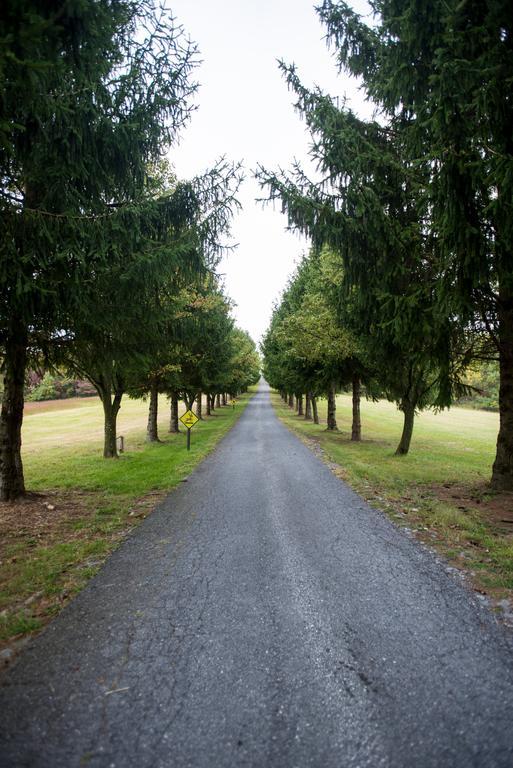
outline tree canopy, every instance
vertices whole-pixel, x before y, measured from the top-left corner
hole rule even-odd
[[[173,146],[190,113],[196,85],[191,77],[197,60],[197,50],[166,8],[153,0],[100,0],[82,5],[66,0],[46,5],[34,0],[8,1],[0,17],[0,212],[2,229],[0,271],[0,341],[4,387],[0,426],[0,498],[10,500],[25,492],[20,450],[24,380],[28,362],[34,358],[48,366],[63,365],[91,379],[104,403],[106,429],[105,456],[115,456],[115,418],[122,397],[137,369],[159,367],[159,337],[174,338],[179,332],[174,300],[189,282],[196,284],[217,266],[237,201],[235,195],[241,179],[240,167],[223,159],[196,179],[178,182],[161,159]]]
[[[513,489],[513,105],[509,96],[513,79],[513,22],[510,3],[505,0],[466,3],[437,1],[422,8],[411,0],[374,4],[375,26],[369,26],[345,3],[326,0],[319,9],[340,66],[353,75],[362,77],[367,94],[381,109],[389,130],[403,135],[403,155],[423,180],[416,197],[430,214],[425,229],[435,239],[438,275],[435,297],[446,316],[457,315],[480,334],[484,327],[500,359],[500,426],[492,482],[497,489]]]
[[[405,433],[411,432],[414,411],[427,405],[445,407],[464,391],[463,374],[487,332],[501,359],[501,425],[492,482],[498,487],[513,487],[513,408],[511,284],[512,267],[510,225],[503,222],[511,210],[511,107],[499,85],[501,76],[511,83],[511,22],[504,1],[490,4],[433,3],[422,11],[411,0],[371,4],[375,18],[371,27],[345,3],[325,1],[318,9],[340,69],[362,78],[363,89],[379,110],[375,120],[361,120],[346,106],[317,89],[305,89],[294,67],[280,64],[312,137],[311,154],[321,179],[310,179],[296,163],[288,174],[260,168],[258,174],[271,199],[280,199],[291,225],[310,236],[316,247],[327,245],[342,258],[344,271],[339,290],[341,304],[350,297],[353,317],[366,338],[385,393],[396,401],[405,414]],[[407,439],[398,446],[401,454],[409,443]]]

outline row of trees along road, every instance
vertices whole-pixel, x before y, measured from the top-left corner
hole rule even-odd
[[[219,288],[215,277],[209,276],[196,285],[189,285],[176,296],[165,333],[160,336],[154,354],[143,358],[142,363],[126,370],[125,380],[128,393],[133,397],[149,398],[147,438],[150,443],[158,441],[157,419],[158,413],[158,393],[164,393],[169,397],[171,405],[169,431],[179,432],[178,405],[181,399],[190,410],[196,401],[197,415],[202,418],[202,394],[206,400],[206,414],[209,415],[222,400],[226,405],[226,394],[234,395],[246,391],[248,386],[256,383],[260,376],[260,359],[253,341],[246,332],[234,326],[230,313],[230,303]]]
[[[319,251],[313,249],[308,257],[304,257],[273,313],[270,326],[263,340],[264,373],[271,385],[280,391],[284,400],[293,406],[295,397],[299,414],[303,416],[302,393],[306,394],[305,418],[313,417],[318,424],[316,402],[318,396],[327,397],[327,430],[337,430],[335,395],[338,389],[352,389],[353,398],[352,441],[361,440],[360,398],[363,387],[367,396],[372,398],[385,397],[396,403],[404,415],[403,431],[396,453],[402,455],[408,453],[412,436],[415,411],[430,407],[440,407],[447,402],[445,358],[434,355],[441,339],[417,329],[416,321],[422,321],[421,310],[429,317],[429,303],[423,293],[416,307],[417,317],[410,316],[408,330],[399,335],[392,316],[384,323],[388,302],[374,308],[361,306],[359,292],[345,293],[344,262],[340,254],[325,247]],[[461,381],[470,353],[469,345],[458,323],[445,323],[443,349],[451,367],[449,374],[453,391],[465,393],[467,388]],[[379,295],[376,285],[376,304]]]
[[[311,156],[322,180],[312,179],[296,164],[289,173],[259,169],[259,178],[271,198],[280,200],[292,226],[310,236],[317,251],[324,245],[340,258],[341,274],[332,306],[340,324],[361,338],[365,363],[377,374],[378,389],[396,401],[404,413],[405,429],[398,453],[407,452],[415,410],[426,406],[447,407],[462,392],[462,373],[472,360],[498,356],[500,365],[500,425],[491,483],[496,489],[513,490],[513,99],[513,18],[508,0],[470,2],[440,0],[420,6],[412,0],[372,3],[373,22],[369,25],[345,3],[325,0],[318,10],[340,70],[361,79],[363,90],[376,107],[376,119],[365,121],[319,89],[309,90],[302,84],[294,66],[280,66],[296,98],[296,107],[312,135]],[[274,317],[267,343],[269,349],[274,330],[292,287]]]
[[[197,52],[168,12],[153,0],[39,3],[34,0],[5,0],[0,17],[0,223],[0,340],[4,386],[0,424],[0,499],[13,500],[25,493],[20,447],[25,377],[28,365],[65,368],[88,377],[97,389],[105,411],[105,457],[116,456],[116,417],[124,391],[149,391],[169,373],[177,392],[201,385],[212,391],[244,386],[255,377],[254,371],[242,376],[233,359],[238,334],[229,318],[228,306],[213,275],[236,202],[235,195],[241,177],[239,168],[223,160],[199,178],[179,183],[162,160],[189,116],[196,85],[192,78]],[[225,333],[218,345],[227,366],[223,371],[202,361],[202,373],[196,377],[180,367],[184,349],[197,348],[199,334]],[[219,309],[209,314],[204,305],[210,302]]]

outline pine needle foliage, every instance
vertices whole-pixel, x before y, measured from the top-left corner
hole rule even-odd
[[[436,239],[438,270],[436,299],[447,316],[459,315],[480,337],[485,330],[498,355],[500,366],[500,427],[491,483],[498,489],[513,490],[513,98],[513,17],[509,0],[436,0],[427,4],[411,0],[382,0],[371,4],[374,15],[372,28],[345,3],[326,0],[318,9],[341,69],[362,78],[366,93],[380,108],[389,128],[403,136],[403,156],[424,179],[418,197],[429,214],[429,229]]]
[[[190,116],[196,83],[191,79],[198,53],[166,6],[155,0],[97,0],[85,3],[70,0],[48,3],[37,0],[5,0],[0,18],[0,208],[1,226],[0,293],[0,342],[3,357],[4,395],[0,425],[0,498],[13,499],[25,492],[20,454],[24,375],[29,353],[51,361],[55,348],[61,356],[64,342],[74,347],[77,367],[89,360],[111,359],[116,368],[120,347],[130,356],[153,314],[148,310],[157,288],[176,271],[193,272],[215,266],[234,203],[231,193],[241,173],[224,160],[201,178],[158,191],[152,174]]]
[[[506,136],[511,134],[511,103],[497,88],[495,78],[501,73],[510,84],[511,22],[504,2],[419,4],[413,0],[371,3],[375,24],[367,25],[346,3],[327,0],[317,10],[326,27],[340,70],[362,78],[365,93],[377,106],[375,120],[360,120],[348,107],[317,89],[304,88],[294,66],[280,65],[312,137],[311,152],[319,176],[311,181],[296,163],[288,173],[260,168],[257,175],[271,198],[280,200],[292,226],[310,236],[317,247],[327,245],[343,258],[344,272],[339,304],[350,301],[360,329],[374,345],[374,362],[381,371],[383,388],[413,422],[414,410],[428,406],[445,407],[465,392],[464,370],[482,343],[484,330],[493,338],[503,359],[513,352],[510,311],[511,255],[509,227],[503,225],[510,202],[505,169],[511,159]],[[513,413],[513,369],[503,377]],[[503,452],[502,471],[510,472],[513,453]],[[505,417],[510,426],[500,431],[499,446],[506,432],[513,433],[513,421]],[[405,453],[403,440],[397,452]]]

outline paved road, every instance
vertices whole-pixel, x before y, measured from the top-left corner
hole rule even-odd
[[[349,489],[275,419],[264,384],[236,426],[219,447],[116,552],[89,586],[23,654],[4,681],[0,696],[2,738],[0,760],[1,766],[182,768],[231,768],[239,766],[283,768],[428,768],[513,767],[513,648],[505,632],[429,552],[406,536]]]

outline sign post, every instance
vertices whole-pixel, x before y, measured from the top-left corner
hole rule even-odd
[[[183,425],[187,428],[187,450],[190,451],[191,437],[191,430],[194,425],[200,420],[192,410],[188,410],[179,418]]]

